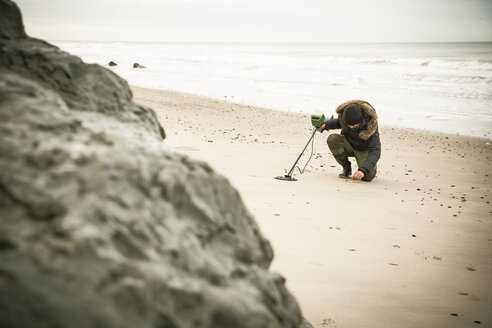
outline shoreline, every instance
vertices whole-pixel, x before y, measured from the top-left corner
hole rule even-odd
[[[488,310],[492,305],[492,209],[490,205],[492,184],[488,172],[492,163],[490,139],[387,126],[380,126],[382,156],[378,164],[378,177],[370,183],[339,179],[337,175],[340,169],[330,154],[325,141],[328,133],[316,133],[313,154],[304,174],[295,173],[296,183],[272,179],[291,167],[312,132],[309,115],[276,111],[177,92],[132,87],[135,101],[154,109],[166,132],[164,144],[195,159],[207,161],[215,170],[225,176],[240,193],[247,207],[257,221],[263,234],[270,240],[275,253],[272,269],[286,277],[288,287],[296,297],[306,318],[316,327],[458,327],[480,321],[485,325],[492,323],[492,315]],[[303,167],[311,152],[309,146],[298,165]]]
[[[287,114],[292,114],[307,117],[311,115],[307,113],[293,112],[279,109],[275,109],[254,105],[249,105],[234,101],[234,96],[224,96],[223,99],[180,91],[168,90],[156,88],[136,86],[137,85],[130,85],[131,90],[149,90],[158,91],[180,95],[198,99],[202,99],[205,101],[213,101],[224,102],[235,106],[239,106],[247,108],[255,108],[267,111],[277,112]],[[436,130],[431,130],[423,128],[415,128],[402,126],[395,124],[390,124],[384,123],[379,125],[380,127],[388,129],[396,129],[409,132],[428,134],[434,134],[445,135],[449,137],[459,137],[476,139],[488,141],[488,142],[492,143],[492,137],[475,135],[464,134],[461,132],[451,132]],[[324,114],[328,116],[335,115],[335,106],[330,110],[332,111],[327,110],[324,112],[315,114]]]
[[[397,126],[484,138],[491,138],[492,117],[489,104],[490,91],[487,87],[492,78],[487,54],[492,53],[492,49],[487,42],[482,46],[467,46],[460,43],[450,43],[446,47],[442,43],[408,44],[406,48],[400,44],[339,44],[287,45],[271,44],[257,45],[238,43],[239,47],[229,44],[187,43],[137,44],[121,42],[108,43],[106,47],[83,40],[79,44],[60,41],[56,44],[87,61],[105,66],[135,85],[145,88],[166,89],[192,93],[243,104],[285,111],[319,114],[349,99],[359,98],[370,101],[381,117],[380,123]],[[143,70],[135,70],[132,65],[137,62],[147,68]],[[118,66],[108,66],[108,61],[114,61]],[[285,66],[294,68],[293,72],[286,71]],[[449,58],[449,52],[457,55]],[[163,55],[156,57],[155,52]]]

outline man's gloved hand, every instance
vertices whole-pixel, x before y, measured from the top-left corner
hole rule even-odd
[[[317,129],[318,132],[323,133],[324,129],[325,131],[326,126],[325,122],[322,126]]]

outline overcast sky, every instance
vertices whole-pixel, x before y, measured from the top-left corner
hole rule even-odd
[[[206,42],[445,42],[468,41],[492,41],[492,0],[137,0],[16,0],[22,11],[27,32],[30,36],[51,40],[151,41]]]

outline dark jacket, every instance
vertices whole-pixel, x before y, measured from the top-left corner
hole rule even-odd
[[[358,151],[368,151],[368,155],[364,163],[358,169],[367,175],[375,166],[381,155],[381,146],[378,129],[378,118],[375,110],[368,102],[357,100],[352,100],[341,105],[335,110],[339,118],[329,119],[325,122],[327,130],[336,129],[341,129],[341,134],[344,135],[353,148]],[[356,129],[350,129],[343,119],[343,113],[346,107],[352,104],[357,104],[362,108],[363,118],[361,125]]]

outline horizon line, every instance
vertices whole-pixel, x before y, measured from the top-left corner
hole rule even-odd
[[[287,41],[283,42],[279,41],[263,41],[259,42],[249,41],[160,41],[152,40],[154,41],[146,40],[96,40],[80,39],[76,40],[64,39],[44,39],[49,41],[74,42],[117,42],[150,43],[175,43],[214,44],[434,44],[439,43],[439,44],[462,43],[492,43],[492,40],[488,41],[355,41],[349,42],[327,41]]]

